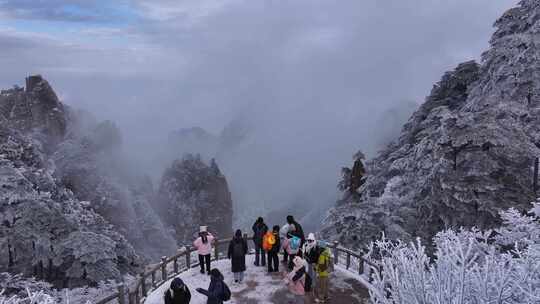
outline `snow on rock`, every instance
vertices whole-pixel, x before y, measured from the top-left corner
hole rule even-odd
[[[198,231],[200,225],[208,225],[211,232],[222,238],[232,236],[232,217],[233,211],[231,194],[225,177],[221,172],[214,160],[208,165],[203,162],[200,156],[187,154],[180,160],[174,161],[171,167],[166,170],[162,178],[158,193],[158,198],[156,207],[165,223],[174,231],[178,242],[186,244],[191,242]]]
[[[454,70],[446,73],[434,87],[424,103],[412,116],[404,127],[399,138],[367,163],[368,180],[360,190],[364,192],[360,199],[344,198],[329,213],[323,228],[325,238],[339,241],[346,247],[360,247],[384,233],[392,239],[412,240],[417,236],[429,241],[438,231],[448,228],[476,226],[485,229],[500,225],[499,210],[514,207],[522,211],[530,208],[529,202],[535,198],[532,186],[532,166],[540,151],[540,50],[540,1],[525,0],[502,16],[496,23],[497,30],[490,41],[492,47],[482,55],[482,63],[464,62]]]
[[[138,272],[142,262],[130,243],[107,221],[75,196],[68,186],[56,177],[56,165],[51,156],[65,139],[69,109],[61,104],[53,91],[46,81],[39,76],[32,76],[27,79],[26,91],[19,88],[4,90],[0,93],[0,266],[0,272],[21,273],[27,276],[32,276],[52,282],[56,287],[70,287],[96,283],[109,279],[120,279],[123,274]]]
[[[249,255],[246,259],[247,268],[243,284],[234,283],[233,275],[230,270],[230,260],[221,260],[217,262],[213,262],[212,267],[220,269],[224,276],[227,284],[232,292],[232,298],[229,304],[268,304],[277,303],[281,304],[288,303],[288,300],[293,299],[284,282],[282,273],[276,273],[271,275],[266,272],[266,267],[258,267],[252,266],[254,261],[254,255]],[[340,267],[339,266],[330,281],[331,287],[331,296],[334,303],[344,303],[353,304],[368,303],[366,299],[367,294],[356,280],[356,276]],[[195,288],[202,288],[207,289],[210,282],[209,276],[200,274],[198,267],[178,275],[190,289],[192,296],[191,304],[206,304],[207,298],[196,291]],[[144,304],[162,304],[164,292],[169,288],[171,279],[149,295]]]

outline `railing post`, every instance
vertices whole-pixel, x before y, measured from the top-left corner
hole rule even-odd
[[[185,254],[186,256],[186,266],[188,270],[191,268],[191,263],[190,259],[191,255],[191,252],[188,247],[183,247],[186,248]]]
[[[361,275],[364,273],[364,259],[360,257],[359,260],[359,270],[358,274]]]
[[[334,241],[333,253],[334,255],[334,264],[337,265],[338,263],[339,257],[339,253],[338,249],[339,243],[338,241]]]
[[[348,270],[350,267],[351,260],[351,256],[349,252],[347,252],[346,261],[346,269]]]
[[[156,285],[155,270],[151,272],[151,281],[152,287],[155,287]]]
[[[145,273],[144,270],[141,274],[141,293],[143,297],[145,297],[147,296],[146,279]]]
[[[214,252],[216,262],[218,259],[219,261],[219,255],[218,240],[219,239],[215,238],[214,245]]]
[[[125,294],[124,296],[125,291],[125,287],[123,283],[122,283],[117,287],[118,289],[118,303],[121,304],[125,304]]]
[[[162,280],[165,281],[167,280],[167,268],[166,270],[167,262],[167,257],[165,256],[164,255],[161,259],[161,264]]]

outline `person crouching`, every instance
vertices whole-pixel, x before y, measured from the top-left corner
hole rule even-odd
[[[297,255],[293,260],[294,267],[293,267],[292,271],[287,274],[285,278],[285,282],[287,283],[289,291],[295,296],[295,303],[304,303],[306,300],[305,293],[311,291],[311,278],[307,275],[306,266],[306,261]]]

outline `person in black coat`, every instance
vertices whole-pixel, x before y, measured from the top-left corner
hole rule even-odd
[[[298,237],[301,241],[300,248],[302,248],[302,247],[305,242],[305,237],[303,229],[301,225],[296,221],[292,215],[288,215],[286,219],[288,224],[292,226],[292,230],[289,232],[293,235]]]
[[[247,242],[242,236],[241,230],[237,230],[233,239],[230,241],[228,251],[228,258],[231,259],[231,265],[232,271],[234,275],[235,282],[239,282],[242,283],[244,277],[244,273],[246,269],[245,257],[248,252],[248,247]]]
[[[261,265],[264,266],[266,265],[266,259],[265,252],[262,247],[263,239],[264,235],[268,232],[268,226],[264,222],[263,218],[259,217],[253,225],[252,227],[253,233],[253,239],[255,246],[255,260],[254,265],[259,267],[259,261],[261,261]],[[261,254],[263,256],[260,258]]]
[[[184,283],[180,278],[175,278],[171,283],[169,289],[165,292],[164,299],[165,304],[189,304],[191,299],[191,294],[188,287]]]
[[[224,277],[218,269],[215,268],[210,271],[210,275],[211,281],[208,290],[203,289],[201,288],[197,288],[196,291],[208,297],[207,304],[223,304],[223,298],[226,296],[227,292],[230,299],[230,290],[224,281]]]
[[[279,232],[281,227],[277,225],[273,227],[273,232],[272,232],[274,236],[276,241],[272,246],[272,247],[268,252],[268,271],[269,273],[274,272],[278,272],[279,270],[279,259],[278,254],[281,247],[280,237]]]

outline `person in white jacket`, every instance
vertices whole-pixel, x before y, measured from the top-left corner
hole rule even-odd
[[[290,226],[287,222],[286,224],[282,226],[279,232],[281,244],[281,246],[283,250],[283,263],[286,264],[288,263],[288,254],[285,247],[287,238],[287,234],[292,230],[291,224]]]
[[[206,267],[206,271],[208,275],[210,275],[211,265],[211,256],[212,244],[215,238],[212,234],[207,231],[207,226],[201,226],[200,228],[199,237],[192,243],[197,250],[199,255],[200,271],[203,275],[205,272],[205,265]]]

